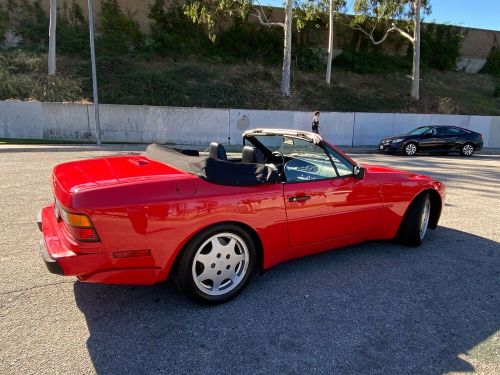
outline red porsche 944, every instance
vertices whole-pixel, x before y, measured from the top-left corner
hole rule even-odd
[[[42,256],[50,272],[75,277],[84,282],[120,284],[152,284],[172,278],[181,291],[198,302],[209,304],[222,303],[236,296],[247,284],[254,273],[291,259],[370,240],[398,239],[411,247],[420,245],[428,230],[437,228],[445,197],[445,188],[442,183],[427,176],[370,165],[360,165],[316,134],[302,131],[275,129],[257,129],[244,132],[241,158],[228,160],[224,146],[211,143],[208,155],[201,155],[194,151],[178,150],[155,144],[149,146],[145,153],[101,158],[65,163],[55,167],[52,176],[54,202],[41,210],[37,223],[44,236],[40,243]]]

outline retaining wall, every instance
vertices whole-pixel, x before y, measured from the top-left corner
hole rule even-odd
[[[100,105],[100,112],[102,142],[153,143],[151,142],[182,144],[205,145],[212,141],[227,144],[242,144],[241,132],[248,129],[262,127],[310,130],[312,119],[312,112],[288,111],[273,111],[238,109],[217,109],[116,105]],[[381,138],[404,133],[413,128],[424,125],[454,125],[482,132],[485,147],[500,148],[500,116],[450,115],[423,114],[330,112],[322,112],[320,118],[321,134],[336,145],[353,146],[376,146]],[[0,101],[0,138],[24,138],[90,141],[95,140],[95,123],[94,108],[92,104],[76,104],[6,101]]]

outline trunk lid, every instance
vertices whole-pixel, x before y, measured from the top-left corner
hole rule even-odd
[[[180,179],[190,176],[187,172],[179,170],[165,164],[151,160],[141,155],[130,155],[124,156],[110,157],[84,160],[65,163],[56,166],[53,171],[53,186],[56,197],[63,205],[67,206],[65,202],[69,203],[70,195],[76,193],[83,191],[103,188],[111,186],[126,185],[147,181]]]

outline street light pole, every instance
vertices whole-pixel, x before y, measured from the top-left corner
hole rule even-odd
[[[94,29],[93,12],[93,0],[88,0],[88,15],[89,28],[90,42],[91,58],[92,74],[93,96],[95,119],[96,145],[101,145],[100,121],[99,114],[99,108],[98,93],[96,71],[95,45]]]

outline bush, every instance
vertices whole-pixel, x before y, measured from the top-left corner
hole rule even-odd
[[[264,28],[259,25],[245,23],[235,19],[235,24],[221,35],[218,42],[217,49],[221,52],[236,59],[242,59],[264,61],[268,63],[278,63],[282,61],[283,57],[283,32],[281,28]]]
[[[493,96],[497,98],[498,97],[500,97],[500,83],[499,81],[496,85],[495,89],[494,90]]]
[[[446,70],[455,70],[457,61],[460,56],[460,48],[463,37],[459,27],[431,23],[422,28],[421,35],[421,65],[443,71]]]
[[[100,55],[116,56],[128,54],[142,47],[143,40],[143,36],[136,21],[129,14],[125,14],[120,8],[117,0],[102,0],[101,5],[101,32],[96,41],[96,47]]]
[[[386,55],[378,53],[356,52],[349,50],[344,50],[342,54],[336,58],[333,62],[334,65],[356,73],[365,74],[371,74],[388,73],[396,71],[410,71],[412,68],[412,62],[410,57],[406,56]]]
[[[16,50],[7,52],[0,53],[0,100],[16,99],[21,100],[34,100],[54,102],[69,101],[76,101],[81,99],[83,94],[83,86],[80,79],[70,76],[60,77],[62,76],[50,77],[43,73],[41,73],[45,67],[46,59],[45,55],[37,54],[33,52]]]
[[[83,57],[87,57],[89,53],[89,44],[88,25],[86,20],[83,15],[83,11],[79,4],[73,1],[69,7],[66,1],[65,1],[58,15],[57,26],[57,51],[62,54],[79,55]]]
[[[48,44],[48,38],[49,18],[42,8],[40,0],[36,0],[32,2],[27,0],[19,0],[19,2],[13,1],[9,3],[11,18],[12,23],[16,25],[16,31],[22,38],[25,45],[31,48],[46,48]]]
[[[212,47],[211,43],[201,27],[197,24],[194,24],[184,13],[180,7],[176,7],[167,9],[165,5],[165,0],[156,0],[150,8],[148,17],[151,21],[150,27],[151,35],[151,50],[161,56],[176,56],[180,54],[203,54]]]
[[[490,52],[486,62],[482,69],[481,68],[481,73],[486,73],[498,76],[500,76],[500,49],[498,49],[494,46],[493,46]]]
[[[8,12],[4,9],[2,4],[0,4],[0,46],[2,42],[3,44],[4,37],[6,32],[8,31],[10,23],[9,24],[10,18]]]

